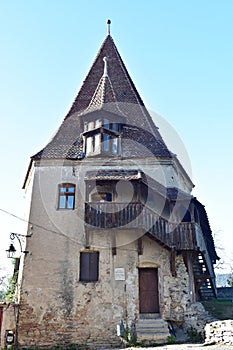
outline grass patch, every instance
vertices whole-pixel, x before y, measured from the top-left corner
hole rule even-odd
[[[214,300],[202,301],[202,303],[207,311],[209,312],[209,314],[216,318],[220,320],[233,319],[233,304],[232,300],[224,300],[212,299]]]

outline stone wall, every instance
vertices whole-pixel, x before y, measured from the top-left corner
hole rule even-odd
[[[205,309],[203,305],[199,302],[195,302],[193,303],[188,303],[184,316],[185,322],[185,330],[191,329],[191,328],[196,330],[196,331],[204,336],[204,331],[205,325],[209,322],[217,320],[215,319],[211,316],[209,314]]]
[[[228,344],[233,344],[233,320],[224,320],[222,321],[217,321],[210,323],[206,325],[205,330],[206,337],[205,339],[206,343]]]
[[[183,259],[184,258],[180,255],[176,257],[176,265],[177,277],[166,276],[164,283],[164,319],[165,319],[171,322],[174,328],[177,333],[183,333],[184,339],[187,338],[187,329],[194,329],[204,337],[204,329],[207,322],[211,322],[216,320],[206,311],[203,305],[199,302],[192,302],[192,292],[189,288],[189,276],[185,265]]]
[[[170,321],[182,324],[186,321],[184,317],[187,306],[187,304],[191,301],[189,287],[189,278],[186,267],[183,260],[183,258],[181,255],[176,257],[176,265],[177,277],[172,277],[170,274],[164,277],[164,318]]]

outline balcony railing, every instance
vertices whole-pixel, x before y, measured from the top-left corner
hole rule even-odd
[[[121,229],[140,229],[151,236],[161,244],[168,248],[172,248],[178,251],[191,250],[191,251],[195,250],[201,253],[205,262],[206,269],[209,273],[209,277],[215,296],[216,294],[216,289],[213,265],[210,259],[202,230],[198,224],[194,222],[190,222],[172,223],[162,217],[151,208],[141,203],[128,203],[130,204],[111,202],[95,203],[85,203],[85,223],[89,228],[100,229],[112,229],[116,228]]]
[[[204,248],[205,242],[201,231],[198,225],[192,222],[187,223],[183,222],[178,224],[170,223],[165,219],[159,216],[155,211],[141,203],[128,203],[130,204],[111,202],[105,202],[101,203],[85,203],[85,223],[89,226],[96,229],[107,229],[116,228],[133,229],[140,228],[144,230],[148,233],[155,239],[164,245],[170,248],[174,248],[177,250],[196,250],[199,248]]]

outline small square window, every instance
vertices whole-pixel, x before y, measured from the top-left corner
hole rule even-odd
[[[80,252],[80,281],[87,282],[93,282],[98,281],[99,273],[99,252]]]

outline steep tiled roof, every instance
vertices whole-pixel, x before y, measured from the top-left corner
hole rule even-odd
[[[173,156],[167,148],[151,117],[145,107],[143,102],[134,85],[123,62],[111,36],[109,34],[104,41],[89,72],[86,77],[69,111],[59,129],[53,138],[44,149],[32,157],[33,159],[56,158],[65,159],[63,158],[81,159],[83,155],[82,142],[82,137],[80,136],[84,130],[84,122],[85,116],[92,112],[105,111],[124,117],[125,124],[123,128],[122,137],[122,157],[143,157],[147,156],[166,157],[171,157]]]
[[[104,41],[88,74],[66,118],[72,114],[78,112],[83,112],[89,105],[91,100],[94,95],[98,85],[103,75],[104,71],[104,64],[103,59],[106,57],[108,60],[108,79],[111,79],[111,81],[115,95],[115,101],[121,103],[138,104],[144,106],[143,102],[136,89],[132,81],[122,60],[111,36],[109,34]],[[110,100],[104,102],[114,102]]]

